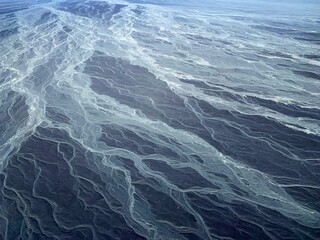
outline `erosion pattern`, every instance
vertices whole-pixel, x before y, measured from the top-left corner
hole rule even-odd
[[[0,166],[0,239],[47,239],[163,239],[320,239],[320,22],[319,3],[302,5],[297,3],[225,3],[221,1],[185,1],[167,2],[69,1],[47,2],[0,2]]]

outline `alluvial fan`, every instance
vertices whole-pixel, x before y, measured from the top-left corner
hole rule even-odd
[[[319,239],[320,231],[320,3],[244,1],[125,1],[60,0],[56,1],[8,1],[0,2],[0,239],[8,240],[149,239],[167,240],[174,239]]]

